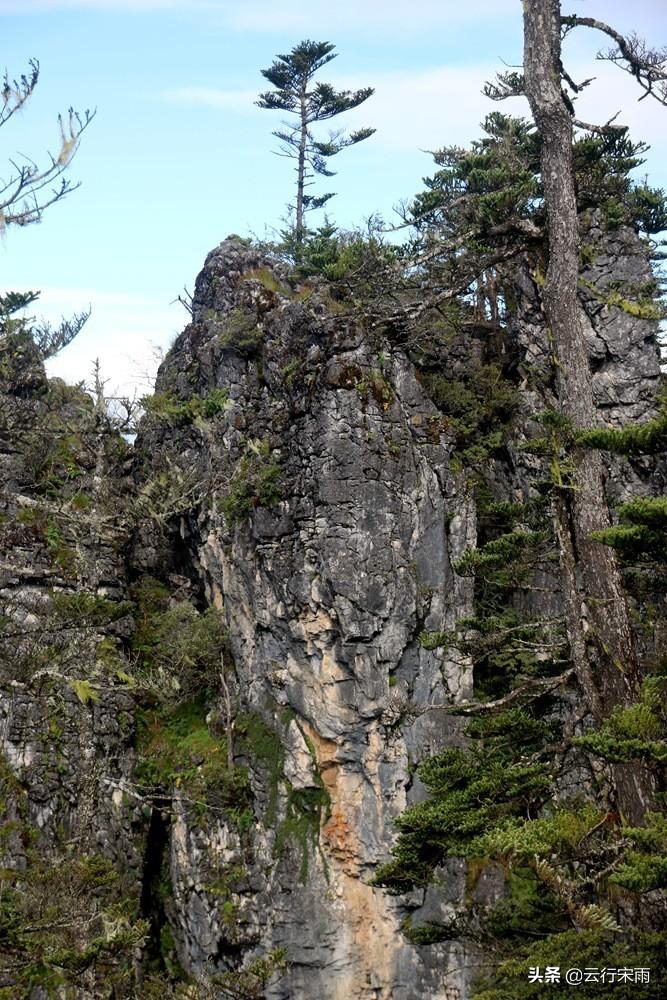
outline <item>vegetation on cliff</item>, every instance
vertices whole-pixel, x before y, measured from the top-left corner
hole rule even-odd
[[[12,557],[0,633],[8,706],[2,720],[15,743],[27,733],[23,753],[1,761],[3,867],[0,871],[0,997],[109,992],[118,997],[259,998],[291,959],[282,947],[266,949],[250,899],[271,899],[273,871],[283,865],[302,889],[314,867],[341,863],[347,882],[361,879],[350,826],[337,801],[341,749],[315,729],[320,720],[290,703],[276,635],[303,638],[303,686],[343,687],[370,628],[361,613],[345,642],[357,645],[337,674],[325,639],[336,627],[333,614],[312,613],[313,594],[328,600],[326,574],[301,575],[296,567],[315,558],[298,533],[317,510],[291,437],[304,414],[325,426],[324,393],[347,393],[362,416],[366,444],[380,436],[384,469],[401,464],[398,406],[406,407],[423,456],[445,441],[450,479],[474,511],[476,539],[447,564],[450,588],[468,587],[471,613],[451,623],[422,612],[438,587],[419,581],[416,562],[401,567],[415,582],[414,635],[403,644],[417,664],[427,653],[472,664],[473,694],[444,705],[415,703],[417,683],[401,658],[388,678],[381,659],[368,718],[414,756],[421,795],[398,818],[394,853],[375,869],[371,885],[405,904],[404,934],[419,950],[461,940],[485,956],[471,994],[479,1000],[530,1000],[542,995],[543,981],[530,973],[548,967],[652,969],[639,995],[657,999],[664,991],[667,860],[665,577],[667,506],[663,495],[666,413],[654,364],[608,405],[611,426],[600,426],[601,315],[641,330],[641,349],[654,355],[664,305],[655,235],[667,226],[664,194],[633,178],[643,150],[620,126],[580,124],[571,104],[580,87],[560,71],[561,28],[598,27],[614,40],[613,60],[623,62],[646,92],[664,100],[664,58],[589,18],[561,18],[558,0],[527,0],[525,76],[506,74],[488,88],[492,98],[526,92],[536,124],[493,112],[471,149],[445,148],[435,154],[436,172],[404,210],[405,240],[388,245],[377,219],[358,232],[305,228],[304,211],[325,201],[305,196],[306,164],[326,176],[325,159],[371,132],[316,143],[308,125],[364,102],[369,91],[339,94],[319,84],[307,115],[300,101],[312,74],[332,57],[329,43],[303,43],[263,73],[278,91],[262,95],[262,106],[296,112],[299,124],[279,137],[299,159],[295,230],[279,244],[241,245],[252,267],[231,272],[229,304],[213,281],[163,368],[134,449],[126,444],[98,401],[45,376],[39,360],[68,340],[14,315],[34,299],[10,294],[0,298],[0,374],[7,477],[0,530]],[[411,918],[410,892],[441,885],[452,859],[465,859],[466,891],[449,920]],[[279,581],[281,598],[272,608],[260,593],[258,622],[249,622],[251,592],[263,579],[252,558],[259,549]],[[434,709],[441,711],[439,752],[416,746],[412,724]],[[227,632],[230,551],[241,553],[237,636]],[[426,401],[418,413],[388,354],[400,357]],[[195,931],[202,911],[213,929],[201,955]],[[19,107],[37,76],[5,92]],[[244,690],[234,654],[257,669]],[[638,994],[634,980],[613,985],[618,1000]],[[325,499],[342,524],[348,514],[334,492]],[[492,896],[476,891],[489,872],[499,874]],[[88,829],[69,828],[78,809],[87,810]],[[338,337],[344,362],[325,353]],[[286,607],[297,598],[304,613],[290,618]],[[351,340],[371,353],[351,358]],[[185,970],[196,951],[197,976]],[[217,382],[224,361],[229,385]],[[581,997],[600,995],[583,983]]]

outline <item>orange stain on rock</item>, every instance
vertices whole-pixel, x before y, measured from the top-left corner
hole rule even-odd
[[[337,984],[331,1000],[391,1000],[392,971],[395,951],[395,937],[398,932],[395,917],[390,914],[385,894],[374,889],[363,880],[361,847],[354,825],[354,810],[359,808],[359,775],[347,771],[337,758],[339,747],[334,741],[321,736],[314,727],[301,719],[300,726],[314,750],[318,769],[330,799],[330,813],[320,830],[320,844],[329,864],[334,907],[344,913],[344,922],[351,931],[348,944],[351,959],[349,976],[343,976]]]

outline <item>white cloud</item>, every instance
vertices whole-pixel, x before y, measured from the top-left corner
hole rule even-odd
[[[385,27],[400,27],[418,32],[430,26],[440,25],[445,27],[466,22],[503,18],[517,13],[515,0],[471,0],[463,4],[456,0],[415,0],[410,5],[401,0],[339,0],[335,5],[311,0],[246,0],[245,4],[238,0],[0,0],[0,13],[25,15],[62,10],[117,10],[122,12],[178,9],[188,11],[194,9],[205,10],[220,15],[225,22],[236,28],[254,31],[303,31],[311,34],[322,29],[372,28],[376,33]]]
[[[187,86],[163,91],[158,96],[163,100],[171,104],[205,106],[223,110],[239,111],[243,113],[253,109],[258,95],[256,90],[228,90],[202,87],[198,86]]]
[[[365,104],[349,114],[345,119],[353,125],[362,124],[375,127],[378,131],[371,141],[391,150],[431,150],[446,145],[466,145],[479,133],[478,124],[493,107],[481,92],[485,80],[493,76],[494,66],[479,65],[465,67],[446,65],[410,72],[373,73],[366,81],[375,87],[375,94]],[[352,89],[363,85],[361,80],[346,78],[335,83]]]
[[[443,66],[416,71],[371,73],[362,78],[330,76],[330,81],[336,88],[355,89],[372,83],[376,93],[362,106],[346,115],[344,121],[352,127],[358,123],[373,126],[378,130],[373,140],[384,148],[410,150],[421,148],[434,148],[445,143],[467,143],[478,133],[478,123],[491,108],[491,103],[480,93],[484,82],[494,75],[494,66]],[[189,85],[161,92],[159,98],[170,103],[206,106],[243,113],[254,112],[258,94],[256,90],[228,90]]]
[[[415,0],[411,4],[401,0],[340,0],[336,3],[315,3],[311,0],[252,0],[246,3],[220,3],[232,24],[241,28],[260,31],[274,31],[301,30],[312,34],[323,29],[372,28],[375,33],[382,33],[385,28],[401,27],[409,31],[422,32],[429,27],[441,26],[447,28],[465,23],[502,19],[513,15],[518,16],[516,0],[468,0],[467,4],[456,0]]]
[[[394,150],[436,149],[444,145],[466,145],[479,134],[479,124],[488,113],[495,110],[530,118],[528,103],[522,98],[498,104],[483,96],[482,89],[485,81],[493,80],[499,68],[497,61],[493,60],[486,64],[460,66],[446,65],[425,68],[415,71],[383,71],[355,76],[331,76],[331,81],[336,88],[353,89],[371,84],[376,93],[361,106],[345,116],[345,122],[351,127],[367,124],[378,130],[370,142],[383,148]],[[569,62],[569,70],[577,80],[595,74],[597,79],[580,97],[577,106],[578,117],[601,124],[621,109],[620,122],[630,125],[632,136],[654,142],[656,152],[665,146],[663,119],[665,113],[656,103],[649,100],[638,102],[639,92],[630,77],[608,64],[578,58]],[[220,89],[192,85],[163,92],[159,97],[171,103],[199,105],[242,113],[253,112],[257,91]]]

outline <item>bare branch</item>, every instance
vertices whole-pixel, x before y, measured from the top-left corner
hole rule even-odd
[[[627,126],[613,124],[620,113],[619,111],[603,125],[597,125],[585,122],[579,119],[573,119],[573,125],[578,128],[601,135],[607,135],[616,132],[621,133],[627,131]]]
[[[551,692],[557,688],[565,685],[575,675],[575,669],[571,667],[562,673],[554,677],[531,679],[515,688],[504,696],[489,702],[480,703],[474,702],[463,703],[447,706],[448,710],[457,714],[470,715],[491,712],[504,707],[523,697],[535,698]]]
[[[563,67],[562,73],[563,77],[572,91],[575,93],[580,93],[596,79],[594,76],[585,80],[580,84],[576,84],[564,68]]]
[[[28,75],[22,75],[19,80],[10,80],[7,72],[5,74],[0,92],[0,127],[6,123],[16,111],[20,110],[35,89],[39,75],[39,64],[37,60],[29,60],[30,71]]]
[[[9,176],[0,180],[0,233],[10,225],[25,226],[39,221],[46,208],[60,200],[79,186],[60,176],[68,167],[78,148],[81,135],[95,117],[95,111],[86,110],[82,115],[70,108],[65,116],[59,115],[60,148],[57,155],[49,154],[50,163],[42,168],[28,157],[23,158],[23,162],[13,159],[9,161],[12,171]],[[38,79],[38,63],[31,62],[32,74],[12,83],[5,77],[0,96],[0,126],[6,123],[15,111],[20,109],[33,91]]]
[[[599,52],[597,58],[612,62],[633,76],[644,92],[640,101],[650,95],[667,107],[667,48],[652,49],[647,46],[646,42],[634,33],[626,37],[604,22],[592,17],[581,17],[574,14],[561,18],[561,23],[568,28],[579,26],[590,27],[603,33],[613,40],[615,48]]]

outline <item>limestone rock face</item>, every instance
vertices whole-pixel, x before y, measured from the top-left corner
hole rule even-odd
[[[135,700],[126,692],[96,685],[95,665],[102,655],[99,642],[107,633],[110,651],[128,635],[129,623],[123,547],[128,540],[122,526],[121,508],[129,490],[121,461],[127,445],[115,436],[112,448],[88,395],[55,379],[47,382],[41,362],[29,338],[10,337],[0,342],[0,439],[2,443],[2,492],[0,496],[0,537],[3,555],[0,567],[0,601],[4,618],[1,634],[0,742],[11,768],[27,790],[27,808],[46,841],[63,828],[83,844],[112,838],[114,788],[131,774]],[[76,686],[77,680],[92,684],[89,698]]]
[[[586,262],[582,269],[579,288],[582,325],[590,356],[593,392],[601,424],[616,427],[632,421],[644,421],[654,416],[660,377],[659,321],[652,298],[655,282],[646,255],[645,246],[635,232],[625,225],[608,232],[598,212],[593,212],[582,230],[581,241]],[[537,276],[520,269],[516,274],[517,304],[514,331],[526,371],[546,372],[551,364],[551,350],[540,301]]]
[[[51,924],[60,921],[69,942],[81,946],[105,930],[93,883],[107,863],[134,902],[140,890],[146,822],[133,791],[135,698],[114,672],[127,665],[120,650],[130,631],[123,551],[128,541],[121,511],[129,490],[123,461],[127,447],[118,436],[108,434],[88,395],[55,379],[47,381],[40,359],[28,338],[10,336],[0,342],[0,427],[2,483],[0,498],[0,816],[5,914],[8,921],[1,962],[0,987],[39,1000],[50,994],[39,982],[40,950]],[[77,997],[108,997],[110,986],[83,965]],[[13,914],[14,898],[7,871],[15,870],[21,904]],[[23,974],[37,984],[28,994]],[[17,941],[26,927],[27,950]]]
[[[394,836],[393,821],[412,796],[410,769],[423,755],[460,739],[460,724],[441,709],[471,695],[471,668],[464,656],[421,647],[418,634],[449,629],[470,607],[471,583],[454,576],[452,564],[475,538],[474,511],[459,476],[452,472],[439,414],[424,393],[406,356],[381,342],[373,344],[316,289],[307,303],[254,253],[229,241],[210,254],[195,289],[193,323],[180,337],[159,375],[157,392],[174,392],[193,373],[190,389],[205,399],[215,388],[228,391],[228,404],[209,426],[178,431],[155,424],[145,428],[137,447],[149,463],[195,463],[207,485],[197,516],[184,517],[180,529],[209,601],[224,608],[234,665],[237,703],[275,734],[278,761],[253,760],[252,740],[244,740],[258,810],[247,889],[240,904],[253,942],[286,948],[291,965],[271,997],[388,998],[463,996],[464,963],[453,945],[417,950],[399,932],[406,910],[368,883],[376,865],[386,858]],[[222,825],[205,834],[184,816],[172,831],[172,872],[176,886],[194,885],[221,842],[229,853],[231,832]],[[183,889],[184,965],[198,975],[210,971],[219,917],[196,891]]]
[[[463,721],[448,710],[472,696],[472,663],[460,649],[428,640],[473,612],[473,580],[454,573],[455,562],[479,538],[473,490],[453,451],[453,433],[407,353],[372,331],[323,282],[297,282],[287,270],[233,237],[210,253],[195,286],[191,320],[161,365],[154,397],[131,450],[82,393],[47,378],[28,340],[0,340],[0,533],[4,545],[0,575],[0,787],[6,817],[0,818],[2,865],[23,875],[39,856],[49,879],[60,868],[86,906],[68,910],[74,948],[95,942],[104,962],[88,966],[70,996],[80,1000],[156,997],[153,974],[168,975],[176,961],[207,998],[217,996],[215,977],[247,967],[276,947],[284,949],[288,965],[265,989],[267,1000],[467,1000],[481,956],[456,938],[420,947],[402,933],[406,925],[448,924],[503,895],[503,874],[491,865],[466,893],[465,863],[455,858],[438,871],[437,885],[396,898],[369,884],[396,839],[396,816],[425,793],[414,768],[423,757],[463,742]],[[638,286],[650,278],[631,232],[595,233],[588,234],[594,250],[581,293],[601,422],[615,424],[652,417],[658,373],[655,321],[614,304],[612,282],[620,277]],[[184,739],[179,715],[151,713],[174,677],[142,673],[141,649],[151,643],[139,594],[146,580],[154,599],[175,610],[165,641],[178,645],[179,630],[217,608],[228,636],[214,671],[190,684],[189,706],[206,713]],[[508,368],[521,395],[515,440],[531,435],[535,414],[553,403],[548,382],[549,345],[534,274],[518,271]],[[544,460],[510,443],[496,448],[485,471],[495,501],[528,501]],[[551,563],[518,607],[551,618],[561,613],[557,576]],[[610,494],[620,498],[648,490],[649,466],[610,465]],[[95,890],[81,890],[79,858],[94,859]],[[108,884],[103,862],[112,864],[118,884],[107,900]],[[486,352],[482,329],[472,351],[481,366]],[[11,989],[21,970],[11,965],[0,985]],[[215,754],[230,751],[229,767],[215,767]],[[29,1000],[47,1000],[46,987],[38,985]],[[176,674],[192,651],[178,648]],[[588,779],[574,762],[572,781]]]

